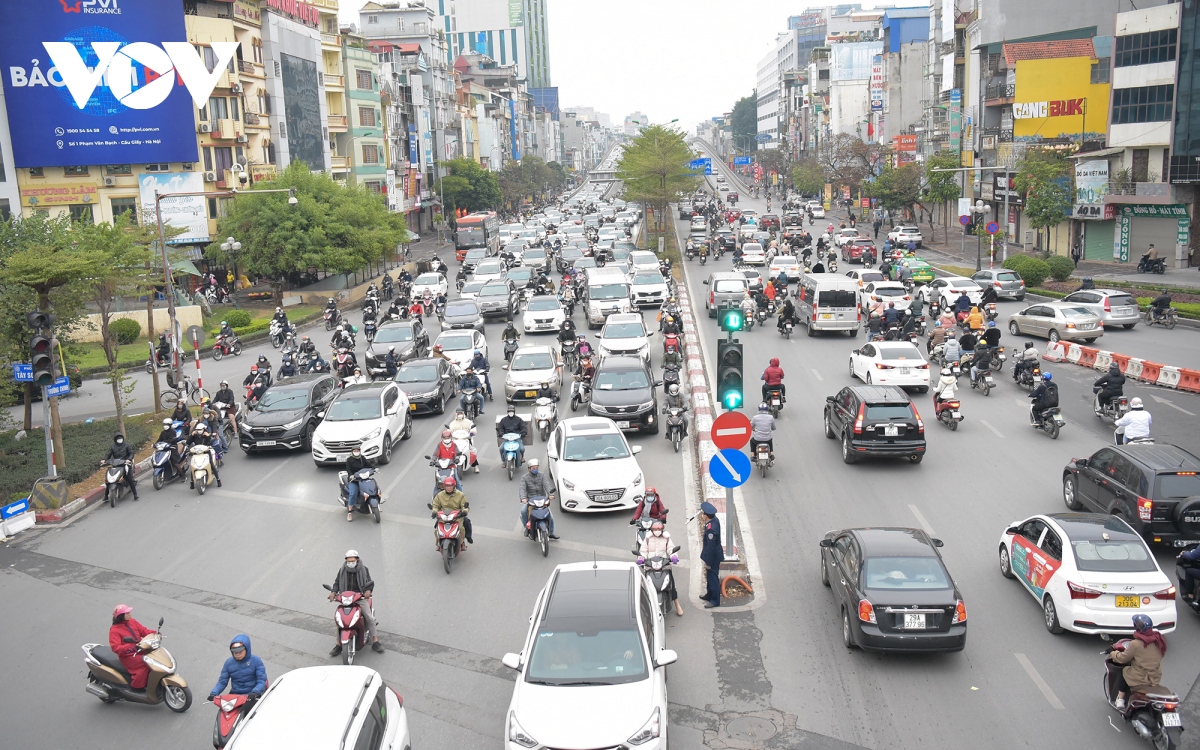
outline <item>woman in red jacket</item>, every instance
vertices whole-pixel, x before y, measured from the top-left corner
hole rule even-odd
[[[131,679],[131,688],[144,690],[148,682],[149,668],[144,662],[136,644],[143,638],[155,632],[145,627],[131,617],[132,608],[127,605],[121,604],[115,607],[109,635],[110,648],[116,653],[125,669],[129,672]],[[133,638],[133,643],[126,642],[125,638]]]

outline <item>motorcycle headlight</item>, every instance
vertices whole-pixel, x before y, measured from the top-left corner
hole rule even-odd
[[[377,428],[366,435],[362,438],[363,443],[364,442],[371,440],[377,437],[381,434],[381,428]]]
[[[515,711],[510,711],[508,737],[509,741],[513,742],[523,747],[530,748],[537,746],[538,742],[523,729],[516,718]]]
[[[145,662],[162,671],[170,673],[174,671],[171,667],[159,661],[148,656],[144,656],[143,658]]]
[[[299,426],[304,422],[304,418],[302,417],[291,422],[287,423],[282,426],[284,430],[290,430],[295,428]]]
[[[638,731],[627,740],[632,745],[641,745],[660,736],[661,727],[660,716],[660,709],[656,707],[647,721]]]

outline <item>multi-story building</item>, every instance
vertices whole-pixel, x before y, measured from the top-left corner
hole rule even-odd
[[[363,185],[376,192],[386,192],[387,181],[386,119],[383,115],[378,76],[378,56],[367,48],[363,37],[348,30],[341,33],[345,107],[348,119],[348,131],[332,136],[337,154],[344,154],[348,161],[344,175],[348,181]],[[336,164],[333,171],[337,177],[338,171]]]
[[[643,113],[639,111],[635,111],[625,117],[623,127],[623,133],[628,136],[635,136],[641,128],[649,124],[648,117]]]
[[[895,135],[914,133],[913,129],[921,123],[924,113],[924,91],[929,49],[928,41],[930,25],[929,8],[889,8],[884,10],[883,26],[883,50],[881,73],[882,93],[881,108],[876,113],[881,142],[892,144]],[[906,155],[914,152],[897,151]]]
[[[7,221],[14,212],[20,213],[20,194],[17,181],[17,171],[14,165],[14,159],[3,88],[0,85],[0,221]]]
[[[780,54],[790,37],[788,33],[776,34],[776,39],[770,50],[758,63],[756,84],[757,140],[760,148],[778,148],[780,135],[779,118],[781,109],[780,98],[782,93],[780,59]],[[745,143],[738,145],[747,150],[754,150],[754,144]]]
[[[437,0],[438,18],[447,39],[446,62],[452,64],[459,56],[480,53],[498,62],[500,66],[516,66],[519,78],[524,79],[531,88],[549,87],[551,83],[547,27],[546,0],[511,0],[507,2],[492,0]]]

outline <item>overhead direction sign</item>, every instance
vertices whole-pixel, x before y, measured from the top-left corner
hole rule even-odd
[[[734,156],[734,165],[749,165],[751,162],[751,157],[747,156]]]
[[[720,486],[728,488],[734,488],[746,483],[751,473],[751,466],[749,458],[739,450],[725,449],[716,453],[709,461],[709,474],[713,481]]]
[[[714,420],[711,430],[711,439],[718,449],[729,449],[738,450],[747,444],[751,435],[751,424],[749,418],[740,412],[731,411],[722,414]]]

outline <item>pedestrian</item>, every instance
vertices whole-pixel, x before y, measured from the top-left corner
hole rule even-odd
[[[874,221],[873,225],[874,233],[874,238],[877,239],[879,233],[882,226],[882,220],[877,217]]]
[[[1071,255],[1074,265],[1077,267],[1082,256],[1080,239],[1077,236],[1072,248]]]
[[[723,548],[722,549],[720,523],[716,516],[716,508],[710,503],[705,502],[701,504],[701,513],[704,524],[701,557],[706,569],[706,593],[699,598],[706,602],[705,609],[719,607],[721,595],[719,573],[720,564],[724,561]]]

